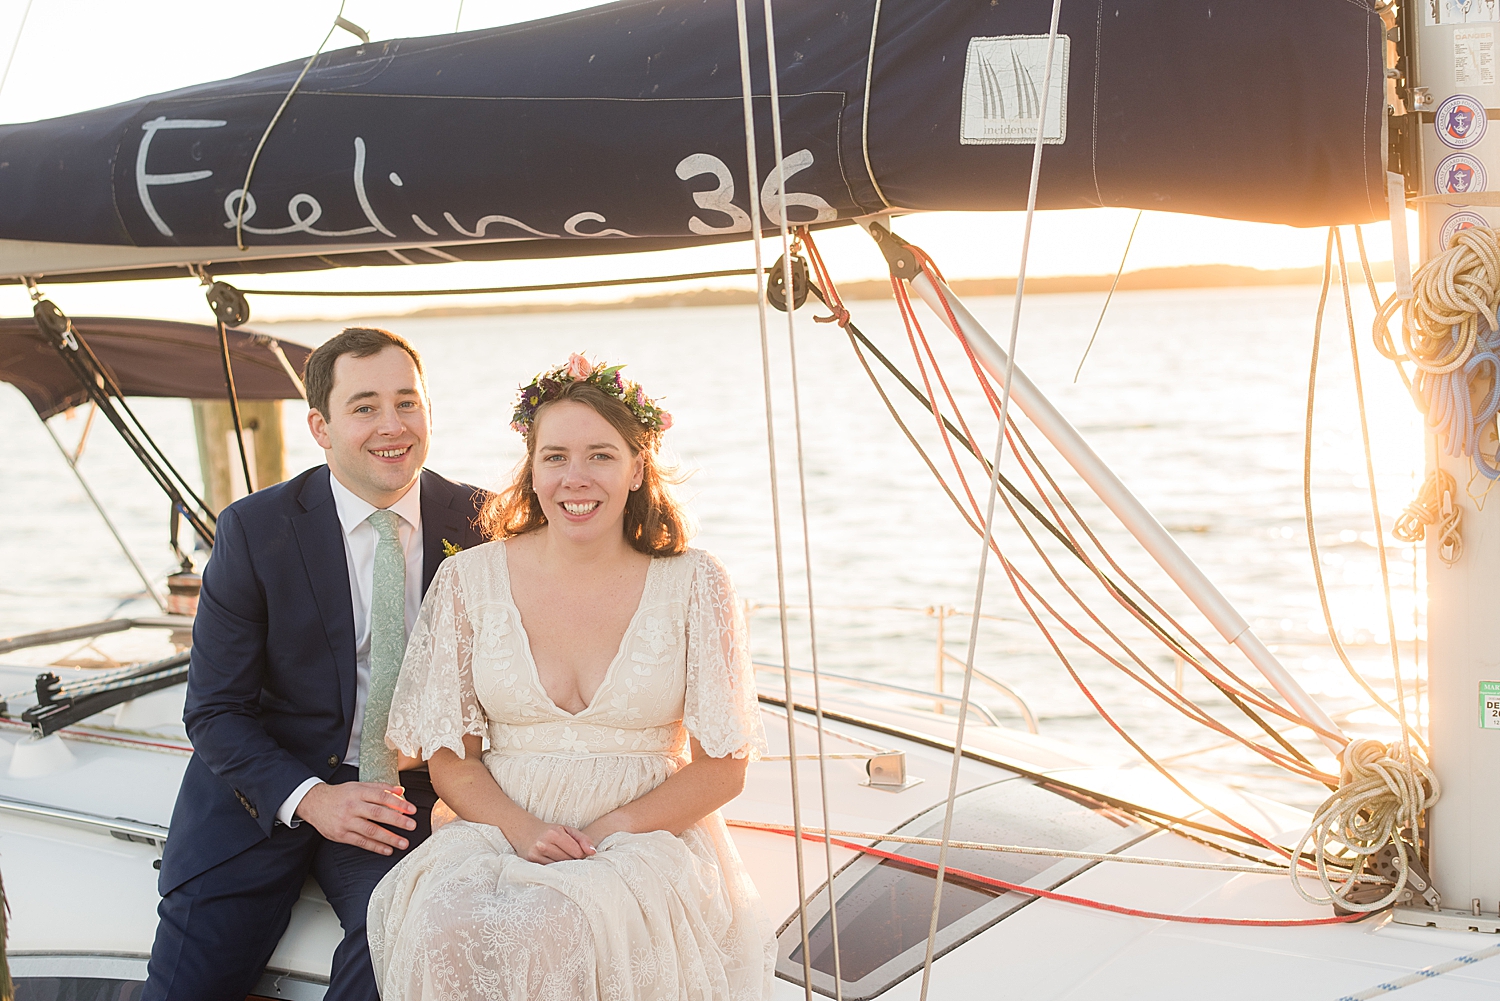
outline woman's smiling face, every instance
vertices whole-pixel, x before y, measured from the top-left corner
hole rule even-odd
[[[574,543],[588,543],[608,536],[623,537],[624,509],[632,488],[639,486],[643,472],[643,458],[633,453],[619,432],[591,406],[566,399],[541,407],[532,426],[533,450],[532,467],[533,487],[549,526]]]

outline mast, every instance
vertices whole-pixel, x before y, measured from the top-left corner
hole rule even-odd
[[[1489,481],[1475,473],[1471,458],[1450,456],[1427,435],[1427,473],[1443,468],[1458,485],[1451,502],[1461,511],[1462,551],[1451,567],[1433,538],[1427,544],[1431,762],[1442,785],[1442,797],[1429,813],[1430,874],[1442,900],[1442,911],[1400,908],[1397,921],[1500,932],[1500,728],[1500,708],[1483,709],[1500,700],[1500,490],[1484,500]],[[1401,0],[1405,71],[1410,114],[1392,119],[1393,131],[1408,136],[1399,153],[1408,195],[1446,197],[1416,199],[1420,223],[1420,257],[1425,261],[1441,251],[1455,230],[1472,226],[1500,227],[1500,197],[1500,172],[1500,7],[1495,0]],[[1497,439],[1492,419],[1480,447],[1492,455]]]

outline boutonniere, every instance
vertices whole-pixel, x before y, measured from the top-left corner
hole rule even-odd
[[[443,556],[445,559],[453,556],[463,551],[464,547],[457,545],[444,537],[441,542]]]

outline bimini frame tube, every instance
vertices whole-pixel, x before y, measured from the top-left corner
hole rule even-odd
[[[1012,401],[1027,416],[1150,555],[1227,641],[1238,648],[1300,716],[1331,736],[1318,735],[1336,756],[1344,746],[1340,729],[1251,630],[1244,619],[1172,537],[1017,365],[1013,370]],[[944,323],[950,326],[944,300],[958,323],[955,333],[967,341],[984,368],[999,381],[1005,377],[1006,353],[948,287],[921,272],[910,280],[910,285]]]

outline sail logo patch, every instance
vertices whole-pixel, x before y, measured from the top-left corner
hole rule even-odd
[[[1069,69],[1070,37],[1058,34],[1053,45],[1050,85],[1047,70],[1049,35],[1021,35],[971,38],[967,53],[963,83],[960,140],[961,144],[1035,144],[1040,123],[1044,144],[1060,144],[1066,141],[1067,113],[1067,82]]]
[[[1441,228],[1439,236],[1439,249],[1447,249],[1453,236],[1457,233],[1471,228],[1488,226],[1488,222],[1484,217],[1473,211],[1461,211],[1455,213],[1446,220]]]
[[[1449,155],[1440,162],[1435,171],[1434,180],[1436,190],[1443,193],[1459,195],[1487,190],[1487,175],[1482,163],[1474,156],[1468,153],[1458,152]]]
[[[1447,146],[1457,149],[1466,149],[1478,143],[1484,136],[1487,125],[1487,118],[1483,103],[1470,95],[1454,94],[1442,102],[1435,111],[1434,124],[1439,139]]]

